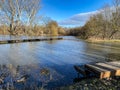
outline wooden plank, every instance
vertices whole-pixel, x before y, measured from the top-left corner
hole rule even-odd
[[[115,66],[120,67],[120,61],[115,61],[113,62],[106,62],[106,64],[109,64]]]
[[[99,74],[100,79],[105,78],[109,78],[111,74],[111,70],[110,72],[109,70],[98,67],[93,64],[87,64],[85,65],[86,69],[90,70],[90,71],[95,73],[98,74]]]
[[[120,61],[116,61],[112,62],[108,62],[110,63],[119,64],[120,66]]]
[[[96,63],[95,65],[101,66],[105,69],[107,69],[111,71],[111,76],[120,76],[120,68],[115,66],[110,65],[105,63]]]

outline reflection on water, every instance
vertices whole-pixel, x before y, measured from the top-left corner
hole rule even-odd
[[[111,56],[114,54],[118,54],[113,58],[115,59],[120,59],[118,58],[115,57],[119,56],[120,56],[120,47],[111,46],[114,44],[104,45],[106,44],[93,44],[87,43],[74,37],[63,37],[65,38],[64,40],[56,41],[50,41],[36,42],[13,44],[4,44],[0,45],[0,61],[1,67],[5,66],[9,69],[6,70],[10,71],[9,74],[10,75],[9,78],[11,78],[15,81],[25,75],[27,75],[29,76],[24,86],[27,85],[31,84],[33,85],[37,85],[37,87],[45,87],[49,88],[62,86],[66,85],[71,84],[73,83],[73,79],[76,77],[76,73],[73,67],[73,65],[78,65],[87,63],[92,62],[100,61],[104,61],[109,58],[110,59],[114,59],[110,57]],[[19,87],[21,85],[19,85],[15,83],[15,87]],[[3,72],[5,71],[1,71],[0,76]],[[112,53],[112,55],[109,54]],[[0,69],[3,70],[3,68]],[[8,80],[7,78],[6,82]]]
[[[19,66],[15,67],[11,64],[6,64],[8,65],[1,65],[0,68],[0,89],[3,89],[8,90],[7,88],[9,88],[9,90],[22,90],[25,88],[29,88],[26,90],[34,90],[36,87],[37,89],[47,87],[48,83],[51,82],[57,81],[59,79],[63,78],[63,76],[59,74],[54,70],[50,68],[44,68],[39,65],[35,64],[33,65],[32,63],[31,65]]]

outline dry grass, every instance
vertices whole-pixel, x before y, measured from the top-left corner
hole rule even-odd
[[[115,42],[120,42],[120,39],[110,39],[112,40],[108,39],[103,39],[105,40],[98,38],[90,38],[86,40],[88,42],[95,43],[99,42],[97,43],[102,42],[112,42],[110,43]]]

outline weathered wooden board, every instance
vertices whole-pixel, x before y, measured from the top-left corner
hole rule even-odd
[[[104,63],[97,63],[94,65],[99,65],[97,66],[101,67],[105,69],[109,69],[107,70],[111,71],[111,76],[120,76],[120,68],[116,66],[111,65]]]
[[[105,78],[109,78],[111,75],[111,71],[108,70],[101,67],[98,67],[93,64],[87,64],[85,65],[86,69],[87,69],[92,72],[98,74],[100,79]]]
[[[84,69],[83,69],[78,66],[73,67],[77,70],[76,71],[86,76],[87,76],[87,72],[86,71],[96,74],[100,79],[107,78],[109,78],[113,76],[120,76],[120,61],[117,61],[113,62],[108,62],[96,63],[88,64],[84,65]]]
[[[113,62],[104,62],[107,64],[118,67],[120,68],[120,61],[117,61]]]

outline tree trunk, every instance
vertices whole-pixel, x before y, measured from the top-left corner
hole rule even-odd
[[[109,39],[112,39],[113,35],[119,31],[117,30],[114,31],[110,34]]]
[[[14,27],[14,18],[12,16],[10,26],[10,34],[13,35]]]
[[[11,23],[10,26],[10,34],[13,35],[13,23]]]

